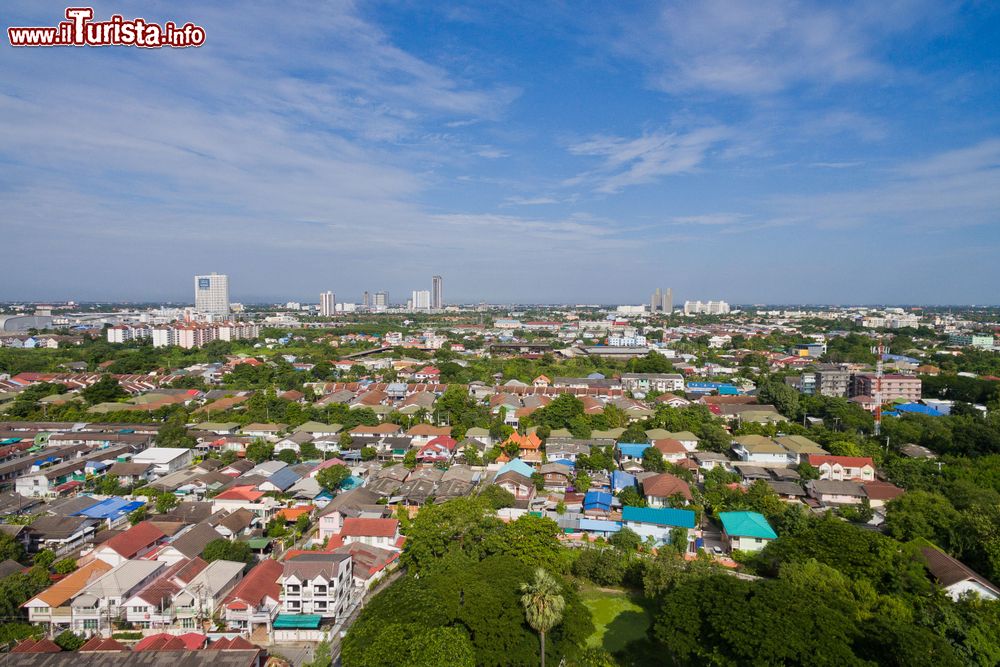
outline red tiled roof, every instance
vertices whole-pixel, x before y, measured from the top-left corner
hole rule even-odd
[[[41,639],[36,641],[31,639],[25,639],[12,649],[10,653],[57,653],[63,651],[60,647],[50,640],[46,639]]]
[[[664,454],[686,453],[686,449],[680,441],[672,438],[654,440],[652,443],[654,447]]]
[[[225,599],[224,603],[227,607],[233,603],[244,603],[256,607],[260,605],[266,596],[276,601],[280,599],[280,586],[277,582],[283,571],[283,565],[274,559],[268,559],[260,562],[246,575]]]
[[[642,482],[642,487],[645,495],[657,497],[668,497],[679,494],[689,501],[692,497],[688,484],[678,477],[669,473],[663,473],[657,475],[645,478]]]
[[[235,637],[231,639],[221,638],[208,646],[206,650],[256,650],[259,648],[254,645],[243,637]]]
[[[340,535],[345,536],[392,537],[397,534],[399,522],[395,519],[355,518],[345,518]]]
[[[127,649],[123,644],[112,638],[105,638],[98,636],[94,636],[79,648],[79,652],[85,652],[126,651]]]
[[[147,636],[137,643],[132,650],[136,652],[149,651],[173,651],[196,650],[201,649],[206,644],[207,636],[197,633],[188,633],[181,635],[172,635],[165,633]]]
[[[110,548],[123,557],[132,559],[141,550],[151,547],[166,537],[164,532],[148,521],[142,521],[124,532],[117,535],[104,542],[102,546]]]
[[[811,466],[818,467],[825,463],[832,465],[840,464],[845,467],[854,467],[858,468],[866,466],[874,467],[873,459],[869,457],[856,457],[846,456],[824,455],[811,454],[807,457]]]

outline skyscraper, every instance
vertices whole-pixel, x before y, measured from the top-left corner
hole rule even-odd
[[[444,308],[443,295],[443,278],[439,275],[432,276],[432,284],[430,308],[436,310],[440,310]]]
[[[335,315],[335,308],[336,304],[334,292],[331,291],[321,292],[320,299],[320,315],[326,317]]]
[[[371,306],[375,308],[387,308],[389,304],[389,293],[386,291],[381,291],[374,293],[373,298],[374,296]]]
[[[650,309],[651,313],[662,312],[669,315],[673,309],[673,299],[672,288],[667,287],[664,291],[657,287],[651,298],[650,305]]]
[[[371,305],[371,300],[369,291],[363,291],[363,300],[362,304],[364,308],[369,308]]]
[[[415,310],[426,310],[431,308],[432,301],[431,292],[426,290],[419,291],[413,291],[411,295],[411,308]]]
[[[229,299],[228,276],[214,273],[208,275],[194,276],[195,298],[195,308],[203,313],[226,317],[230,312]]]

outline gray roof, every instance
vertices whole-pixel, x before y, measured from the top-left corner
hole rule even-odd
[[[867,497],[862,485],[856,482],[846,480],[842,481],[836,480],[814,480],[808,483],[810,490],[816,494],[847,495],[861,497]]]
[[[169,546],[173,547],[189,558],[199,556],[208,544],[215,539],[221,539],[224,537],[219,533],[210,525],[206,523],[201,523],[196,525],[171,542]]]
[[[324,516],[338,510],[350,508],[356,508],[368,505],[375,505],[381,496],[365,487],[358,487],[358,488],[345,492],[339,494],[319,512],[318,516]]]
[[[43,653],[16,653],[0,655],[0,664],[4,667],[80,667],[81,663],[91,667],[250,667],[256,663],[260,650],[202,650],[200,651],[185,651],[103,652],[89,653],[83,656],[77,652]]]
[[[284,563],[283,577],[295,576],[301,581],[314,579],[319,575],[329,580],[335,577],[341,561],[350,558],[350,554],[336,553],[306,553]]]
[[[789,481],[779,481],[769,480],[766,483],[779,495],[804,496],[807,494],[802,487],[797,483]]]
[[[282,491],[286,490],[292,486],[302,478],[299,474],[288,468],[284,468],[271,475],[266,481]]]

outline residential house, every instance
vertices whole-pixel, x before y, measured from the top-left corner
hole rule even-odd
[[[27,609],[29,622],[50,624],[52,634],[57,634],[56,628],[68,629],[72,622],[72,609],[68,603],[91,583],[113,569],[111,565],[101,560],[94,560],[81,566],[76,570],[27,601],[22,606]]]
[[[828,452],[822,448],[819,444],[801,435],[785,435],[774,438],[774,441],[786,449],[789,453],[789,463],[795,465],[808,461],[808,457],[812,455],[828,455]]]
[[[132,459],[132,464],[146,464],[153,467],[150,473],[153,477],[161,477],[185,468],[193,461],[193,450],[184,448],[151,447],[135,454]]]
[[[501,472],[494,480],[494,484],[504,489],[513,494],[514,498],[519,501],[529,501],[535,496],[536,488],[534,483],[530,476],[526,476],[514,470],[508,470],[505,472]]]
[[[777,535],[764,516],[756,512],[742,511],[720,512],[718,516],[722,524],[722,535],[728,546],[730,551],[758,551],[762,549],[771,541],[777,539]]]
[[[806,487],[810,496],[824,505],[860,505],[867,496],[863,486],[858,482],[846,480],[814,480],[807,482]]]
[[[624,506],[622,510],[622,517],[623,525],[635,532],[644,539],[651,538],[656,545],[670,544],[672,530],[676,528],[682,528],[692,532],[695,527],[695,511],[671,508],[659,508]],[[693,540],[694,536],[689,532],[688,541]]]
[[[670,473],[661,473],[644,478],[641,483],[648,507],[670,507],[679,500],[683,505],[691,501],[692,495],[689,485],[682,479]]]
[[[956,601],[967,595],[973,595],[987,601],[1000,599],[1000,588],[972,570],[956,559],[946,554],[932,545],[921,549],[928,570],[949,597]]]
[[[676,464],[687,458],[688,450],[681,441],[673,438],[664,438],[651,441],[653,446],[662,454],[664,460],[671,463]]]
[[[273,442],[278,440],[279,434],[285,432],[288,428],[288,424],[276,423],[267,424],[265,423],[252,423],[244,426],[241,430],[242,435],[254,438],[262,438]]]
[[[318,513],[318,539],[325,543],[332,535],[340,534],[345,518],[363,516],[367,508],[376,507],[381,496],[365,487],[359,487],[352,490],[340,493]],[[380,510],[377,516],[382,515]]]
[[[545,446],[546,457],[550,461],[568,461],[575,464],[579,456],[589,456],[591,449],[590,444],[572,441],[564,441],[552,442],[551,437]]]
[[[60,556],[79,548],[93,538],[101,522],[95,519],[81,516],[43,516],[32,522],[27,531],[29,544],[28,551],[35,552],[45,549],[50,549]]]
[[[872,458],[868,457],[835,456],[830,455],[809,455],[808,463],[818,469],[820,474],[820,479],[827,480],[844,480],[871,481],[875,479],[875,466]]]
[[[769,437],[758,435],[744,435],[733,438],[732,451],[743,461],[760,465],[784,466],[789,464],[789,451]]]
[[[416,455],[417,461],[424,463],[447,463],[452,459],[457,445],[457,441],[449,436],[443,435],[435,437],[422,446],[421,446]]]
[[[71,602],[72,616],[71,628],[74,632],[86,634],[111,634],[111,621],[119,619],[124,609],[123,603],[143,586],[151,581],[166,566],[162,562],[146,560],[130,560],[119,565],[86,586]]]
[[[200,558],[180,560],[169,566],[152,581],[143,586],[123,604],[125,620],[140,628],[168,627],[173,625],[175,618],[173,604],[175,595],[191,582],[209,564]]]
[[[148,463],[122,462],[116,462],[111,466],[107,472],[108,475],[117,477],[120,484],[127,487],[143,485],[153,479],[154,475],[153,471],[154,467]]]
[[[904,489],[885,481],[876,480],[861,483],[870,504],[873,509],[878,509],[882,508],[889,502],[897,498],[905,493]]]
[[[166,534],[154,524],[148,521],[143,521],[116,535],[94,548],[90,555],[113,566],[119,566],[131,559],[138,558],[148,553],[166,540]]]
[[[211,619],[225,597],[243,577],[244,563],[224,560],[215,560],[200,572],[180,591],[174,596],[173,601],[176,617],[176,623],[182,628],[192,629],[196,628],[201,629],[203,621]]]
[[[344,544],[360,543],[387,549],[399,549],[400,534],[399,529],[399,523],[398,519],[380,518],[345,518],[340,536]]]
[[[223,535],[208,523],[198,523],[181,533],[156,553],[156,559],[170,565],[183,560],[189,560],[200,556],[209,543],[218,539],[224,539]]]
[[[353,564],[350,554],[338,553],[308,552],[286,561],[279,582],[281,586],[281,613],[292,615],[308,614],[326,617],[338,617],[346,611],[350,598],[350,592],[353,585]]]
[[[255,565],[243,579],[237,584],[223,601],[223,617],[228,628],[243,631],[252,636],[255,628],[263,626],[270,637],[273,622],[281,607],[281,585],[280,581],[284,568],[284,564],[272,559],[266,559]]]

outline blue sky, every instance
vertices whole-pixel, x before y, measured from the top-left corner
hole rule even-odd
[[[1000,8],[991,2],[902,1],[815,3],[775,0],[683,3],[509,2],[309,2],[217,4],[121,1],[94,5],[98,19],[114,14],[205,26],[207,43],[199,49],[71,48],[0,50],[0,254],[6,261],[0,299],[189,299],[192,274],[213,271],[229,273],[234,300],[317,300],[320,290],[333,289],[343,301],[359,300],[362,290],[388,289],[396,302],[443,274],[446,301],[638,303],[658,287],[673,286],[677,299],[725,299],[734,303],[998,303],[1000,260]],[[4,25],[56,25],[66,4],[30,0],[4,4]]]

